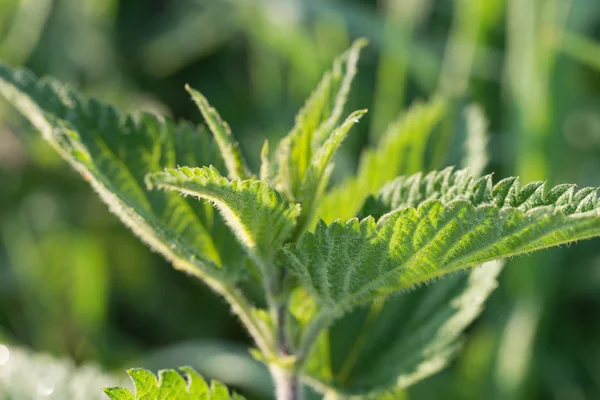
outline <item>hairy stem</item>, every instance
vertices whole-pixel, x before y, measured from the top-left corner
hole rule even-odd
[[[296,365],[288,369],[275,365],[271,367],[271,373],[275,382],[276,396],[276,400],[300,400],[303,398],[302,393],[302,387],[300,382],[298,369]],[[285,359],[292,355],[291,343],[289,341],[286,322],[287,312],[287,302],[274,303],[272,307],[275,319],[276,326],[277,350],[281,359]]]
[[[289,342],[287,333],[286,329],[286,321],[287,303],[275,305],[275,312],[277,327],[277,334],[278,348],[280,355],[285,357],[291,355],[291,347]]]
[[[288,304],[288,296],[282,294],[281,289],[284,278],[283,274],[279,274],[282,269],[276,270],[274,274],[277,278],[264,283],[264,288],[266,293],[266,297],[273,323],[273,331],[272,335],[275,346],[278,361],[271,363],[270,370],[275,386],[276,400],[300,400],[303,398],[302,393],[302,386],[299,379],[299,369],[297,363],[290,363],[293,352],[292,346],[289,340],[287,320]]]
[[[298,372],[295,370],[284,369],[277,366],[273,366],[269,369],[274,380],[276,397],[277,400],[301,400],[303,397],[301,384],[299,378]]]

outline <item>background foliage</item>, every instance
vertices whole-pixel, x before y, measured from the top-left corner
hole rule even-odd
[[[265,138],[281,138],[293,123],[293,116],[332,60],[358,36],[368,37],[370,44],[364,51],[348,109],[371,109],[344,144],[334,179],[355,168],[361,149],[383,131],[409,103],[441,93],[452,98],[446,130],[460,125],[464,104],[479,103],[489,120],[491,162],[486,170],[500,177],[516,174],[525,182],[542,178],[550,183],[575,182],[582,186],[600,186],[600,4],[591,0],[385,0],[376,1],[292,0],[1,0],[0,5],[0,62],[27,66],[39,75],[51,75],[80,87],[86,93],[128,109],[143,109],[199,122],[202,118],[184,90],[186,82],[202,91],[230,124],[252,166]],[[150,252],[117,221],[84,182],[4,102],[0,105],[0,343],[23,346],[73,360],[77,364],[92,362],[110,371],[139,365],[153,369],[191,365],[207,377],[218,379],[251,398],[268,398],[270,391],[268,374],[246,353],[248,339],[224,303],[207,289],[169,267],[160,257]],[[409,398],[502,399],[508,398],[577,399],[600,397],[600,253],[597,240],[510,261],[482,317],[471,327],[465,349],[448,370],[408,390]],[[452,149],[444,164],[456,163],[458,149]]]

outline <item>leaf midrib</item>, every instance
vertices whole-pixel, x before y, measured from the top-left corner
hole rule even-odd
[[[398,269],[405,267],[409,264],[420,251],[413,254],[407,261],[393,269],[384,273],[377,279],[372,281],[351,296],[347,296],[342,300],[336,304],[336,309],[345,309],[351,305],[353,299],[358,298],[378,287],[390,277],[398,273]],[[460,264],[457,262],[465,257],[463,257],[448,264],[449,266],[429,274],[424,275],[418,280],[413,281],[401,287],[397,287],[398,290],[406,289],[415,285],[443,275],[485,263],[486,262],[500,259],[497,257],[491,257],[468,264]],[[584,240],[596,236],[591,233],[576,239],[568,239],[548,245],[542,245],[524,250],[518,250],[511,253],[508,253],[501,257],[503,259],[531,252],[572,242],[575,240]],[[567,215],[565,215],[566,219],[589,217],[587,216],[599,215],[597,211]],[[564,226],[560,226],[548,231],[536,239],[537,240],[566,228]],[[432,239],[427,242],[421,249],[431,243]],[[517,209],[515,209],[526,215],[534,209],[524,213]],[[481,251],[483,250],[478,250],[475,254]],[[486,248],[493,247],[488,245]],[[439,232],[434,237],[438,236]],[[380,295],[385,297],[385,294]]]

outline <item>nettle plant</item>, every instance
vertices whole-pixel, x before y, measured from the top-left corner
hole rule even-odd
[[[336,151],[365,111],[354,112],[339,124],[364,41],[359,41],[338,58],[300,111],[292,130],[271,153],[265,141],[258,176],[249,169],[227,125],[199,92],[187,88],[200,110],[213,137],[201,128],[148,114],[122,116],[111,107],[81,97],[74,90],[47,79],[39,80],[26,71],[0,67],[0,92],[33,123],[46,140],[89,182],[114,213],[148,245],[171,261],[174,267],[202,280],[229,303],[257,346],[251,352],[272,372],[277,400],[294,400],[306,397],[305,383],[328,398],[397,398],[404,388],[441,370],[460,348],[462,331],[475,319],[493,288],[505,258],[600,235],[600,207],[595,188],[576,189],[570,184],[548,188],[540,181],[521,186],[517,177],[493,183],[492,176],[477,176],[478,171],[449,168],[424,174],[429,164],[424,160],[436,128],[447,109],[440,98],[414,106],[383,134],[378,145],[363,152],[356,175],[329,186]],[[216,382],[212,388],[187,367],[183,376],[173,370],[160,372],[158,379],[148,371],[130,370],[137,394],[118,388],[106,390],[111,399],[207,398],[214,399],[241,398]],[[481,170],[481,140],[474,136],[471,142],[474,170]],[[456,274],[427,286],[422,283],[484,264],[466,274]]]

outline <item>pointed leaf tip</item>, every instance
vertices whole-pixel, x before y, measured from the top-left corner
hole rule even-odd
[[[0,65],[0,93],[40,131],[44,139],[89,182],[112,211],[148,245],[162,254],[171,262],[196,275],[229,280],[232,284],[247,276],[247,270],[239,267],[245,255],[221,217],[176,194],[146,190],[146,184],[154,182],[143,178],[149,173],[160,171],[164,168],[193,162],[202,165],[212,164],[224,170],[225,164],[213,139],[203,131],[187,123],[176,124],[168,118],[159,118],[151,114],[123,115],[112,107],[95,100],[86,99],[70,87],[47,78],[38,80],[31,72],[15,70]]]
[[[366,40],[360,38],[346,51],[339,57],[335,59],[330,70],[326,72],[316,88],[297,115],[295,125],[288,135],[279,144],[272,161],[273,180],[276,188],[286,195],[289,200],[298,201],[302,196],[302,184],[311,160],[316,152],[335,129],[339,122],[344,110],[351,84],[357,71],[357,66],[360,50],[366,44]]]
[[[221,151],[221,155],[225,162],[230,178],[235,179],[246,179],[251,177],[252,175],[242,154],[238,143],[233,136],[229,125],[221,117],[215,108],[211,106],[205,96],[198,91],[186,84],[186,89],[200,110],[216,141]]]

